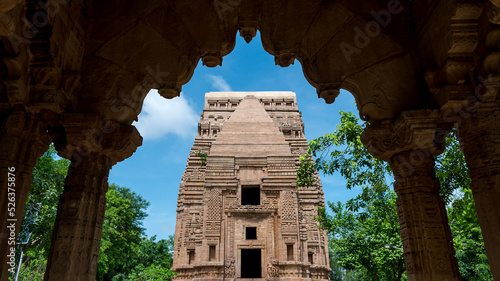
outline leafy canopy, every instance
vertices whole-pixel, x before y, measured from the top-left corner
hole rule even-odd
[[[323,228],[329,232],[333,266],[340,265],[342,270],[337,270],[337,275],[342,275],[344,271],[354,273],[357,280],[398,280],[405,279],[403,256],[400,251],[385,249],[385,245],[402,248],[399,232],[396,205],[396,195],[389,187],[388,182],[393,180],[390,168],[388,164],[371,156],[361,142],[360,137],[367,123],[361,124],[356,116],[352,113],[340,111],[341,123],[334,132],[309,142],[309,148],[306,156],[300,158],[300,167],[297,173],[298,178],[297,186],[311,186],[315,180],[315,171],[319,171],[328,176],[338,172],[346,181],[346,188],[351,189],[356,187],[361,189],[361,193],[344,204],[327,202],[332,215],[324,208],[319,208],[318,220]],[[465,160],[455,136],[452,134],[446,138],[447,149],[436,158],[436,176],[441,184],[441,194],[447,204],[448,215],[461,275],[467,280],[491,280],[491,272],[485,255],[484,246],[470,189],[470,179]],[[332,280],[343,280],[338,276],[332,276]]]
[[[171,280],[176,273],[171,271],[173,246],[173,236],[157,241],[155,236],[146,238],[143,222],[147,215],[146,210],[149,204],[144,198],[127,188],[111,183],[107,195],[107,201],[96,280],[142,280]],[[30,192],[27,200],[20,232],[20,240],[29,242],[23,247],[18,247],[17,256],[24,252],[19,280],[42,281],[46,267],[57,211],[57,206],[64,187],[64,182],[70,161],[57,157],[55,149],[51,146],[47,152],[38,160],[33,172],[33,179]]]

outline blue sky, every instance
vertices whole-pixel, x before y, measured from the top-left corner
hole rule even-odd
[[[204,103],[204,93],[212,91],[292,91],[296,93],[298,106],[305,124],[305,135],[308,140],[316,138],[334,130],[339,122],[339,110],[357,112],[352,94],[342,90],[335,103],[329,105],[317,97],[316,90],[305,80],[300,63],[296,60],[294,65],[284,68],[275,65],[273,56],[263,50],[259,34],[248,44],[238,36],[235,48],[232,53],[223,58],[222,67],[208,68],[199,63],[190,82],[183,86],[181,96],[171,100],[167,100],[159,96],[156,90],[152,90],[147,96],[136,125],[144,140],[133,156],[115,165],[110,173],[109,182],[128,187],[151,203],[147,211],[149,215],[144,222],[147,236],[155,235],[160,239],[164,239],[175,232],[177,195],[180,181],[186,165],[188,155],[196,135],[197,126]],[[321,177],[326,201],[345,201],[357,195],[360,190],[347,190],[343,179],[338,175]]]

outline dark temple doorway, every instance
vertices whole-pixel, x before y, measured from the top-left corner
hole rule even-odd
[[[241,278],[261,278],[261,249],[241,249]]]

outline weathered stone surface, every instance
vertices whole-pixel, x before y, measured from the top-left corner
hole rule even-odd
[[[326,232],[318,229],[314,217],[317,213],[317,206],[324,206],[323,192],[319,182],[312,188],[295,188],[298,155],[304,155],[308,145],[304,137],[303,124],[297,107],[295,94],[290,92],[212,92],[205,95],[205,107],[200,120],[198,135],[193,146],[179,190],[178,209],[175,238],[174,269],[178,271],[177,280],[218,280],[247,277],[245,268],[249,263],[246,250],[258,250],[260,261],[253,269],[260,277],[275,280],[286,277],[290,280],[327,280],[329,271],[328,248]],[[245,204],[248,197],[244,190],[249,187],[256,187],[258,202],[250,205]],[[201,152],[207,155],[206,161],[200,159]],[[250,239],[248,235],[252,230],[255,236]]]
[[[463,119],[459,126],[460,140],[472,180],[471,186],[486,250],[492,271],[493,276],[500,276],[500,267],[495,261],[500,260],[500,207],[498,203],[500,200],[500,129],[500,103],[497,101],[479,104],[477,109],[470,113],[469,117]]]
[[[59,154],[71,160],[71,164],[65,182],[64,190],[60,198],[47,267],[44,280],[49,281],[67,280],[84,281],[95,280],[104,217],[106,205],[106,193],[108,189],[108,179],[109,171],[114,164],[131,156],[142,143],[142,139],[134,126],[121,124],[107,120],[100,120],[96,115],[88,114],[66,113],[62,117],[63,132],[52,133]]]
[[[15,243],[17,237],[20,229],[24,208],[29,192],[32,178],[31,174],[37,160],[47,149],[50,143],[50,139],[46,131],[48,126],[40,116],[27,113],[23,110],[18,108],[7,117],[5,121],[5,126],[0,133],[0,170],[2,174],[0,178],[0,205],[3,209],[0,213],[0,252],[6,253],[0,257],[2,265],[0,268],[0,280],[7,280],[9,273],[8,271],[10,259],[7,255],[11,253],[11,247],[16,247],[11,243]],[[14,229],[6,227],[14,225]],[[15,233],[15,237],[11,236]]]
[[[437,127],[439,116],[436,111],[416,111],[412,112],[405,112],[393,122],[367,126],[362,136],[362,140],[371,154],[388,162],[394,174],[394,189],[397,195],[397,208],[406,269],[409,280],[417,280],[421,281],[432,280],[460,280],[460,276],[444,202],[439,193],[440,185],[435,176],[434,163],[434,156],[440,154],[444,148],[444,139],[441,132]]]
[[[0,132],[31,129],[23,123],[5,122],[15,111],[20,110],[42,119],[60,153],[70,159],[72,151],[87,151],[67,144],[66,127],[75,120],[73,129],[87,126],[88,120],[78,119],[79,114],[107,124],[119,124],[124,126],[121,136],[134,135],[129,126],[141,111],[143,101],[149,89],[156,88],[164,98],[176,97],[191,78],[200,58],[207,67],[222,65],[223,57],[233,51],[237,30],[248,41],[259,31],[264,49],[274,57],[276,65],[287,66],[299,60],[305,77],[327,103],[333,103],[342,87],[354,95],[361,118],[375,125],[394,121],[410,111],[437,110],[438,127],[446,131],[458,126],[473,181],[472,186],[491,268],[495,278],[500,278],[500,260],[495,236],[499,211],[492,202],[498,198],[498,169],[482,163],[495,163],[495,154],[491,148],[500,129],[497,121],[491,121],[490,114],[497,116],[492,107],[500,87],[500,49],[498,0],[380,1],[343,0],[329,1],[312,0],[262,1],[220,0],[210,1],[178,0],[147,0],[122,2],[118,0],[96,1],[74,0],[2,0],[0,6]],[[261,97],[264,106],[285,136],[293,155],[303,154],[305,148],[297,114],[290,125],[279,116],[278,105],[269,97]],[[32,162],[40,152],[26,144],[40,145],[47,142],[44,133],[31,134],[23,132],[22,143],[8,140],[1,134],[0,142],[4,151],[33,156],[21,170],[28,176]],[[227,165],[234,159],[226,156],[212,157],[210,173],[199,167],[201,160],[191,155],[189,178],[233,177]],[[205,118],[200,124],[200,136],[195,143],[196,151],[209,152],[213,136],[220,132],[224,119],[231,114],[231,110],[215,109],[217,119],[209,122]],[[133,137],[129,144],[108,140],[102,151],[115,162],[131,154],[138,137]],[[396,137],[388,141],[400,144],[398,153],[403,153],[410,134],[396,132]],[[81,136],[72,136],[79,144],[91,144],[95,141]],[[258,165],[252,160],[243,158],[230,165]],[[229,277],[236,274],[232,264],[226,264],[224,270]],[[267,269],[274,275],[281,271],[272,262]],[[239,98],[233,101],[226,99],[226,106],[237,106]],[[1,200],[0,211],[4,216],[7,208]],[[421,128],[409,126],[408,130],[418,133]],[[267,186],[280,185],[279,181],[268,181]],[[380,157],[388,160],[387,153],[380,150]],[[91,145],[92,152],[101,152],[100,148]],[[23,213],[23,206],[19,203],[17,213]],[[250,175],[259,169],[244,171]],[[5,281],[7,277],[3,272],[0,281]],[[478,155],[483,155],[486,160],[478,160]],[[268,173],[282,173],[271,169]]]

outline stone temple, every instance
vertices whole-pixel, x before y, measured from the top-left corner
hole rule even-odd
[[[317,215],[317,206],[325,206],[321,182],[310,188],[296,188],[296,172],[299,156],[305,154],[307,147],[301,115],[298,109],[294,92],[210,92],[205,95],[205,107],[200,119],[197,136],[187,162],[186,170],[181,181],[179,191],[175,237],[174,269],[179,273],[176,280],[319,280],[328,280],[329,269],[328,244],[326,232],[318,228],[313,216]]]
[[[305,78],[317,91],[309,97],[320,97],[330,104],[334,102],[341,89],[349,91],[355,98],[360,118],[369,122],[361,139],[370,154],[391,166],[407,275],[410,281],[461,280],[444,202],[439,192],[441,188],[435,177],[434,157],[444,152],[442,136],[451,131],[457,133],[470,173],[472,190],[487,257],[494,280],[500,280],[500,117],[500,0],[437,0],[429,1],[373,0],[277,0],[270,1],[226,0],[204,1],[200,0],[0,0],[0,195],[0,254],[9,250],[8,211],[8,167],[16,167],[15,219],[20,222],[31,184],[31,174],[36,161],[53,142],[58,155],[72,161],[58,209],[44,281],[95,281],[110,169],[117,163],[130,157],[143,142],[133,123],[141,111],[144,99],[151,89],[157,89],[165,99],[179,96],[183,86],[190,81],[197,67],[222,67],[223,58],[235,49],[237,33],[249,43],[258,33],[264,49],[281,68],[299,61]],[[199,183],[201,191],[216,177],[223,177],[227,162],[218,167],[212,150],[207,163],[188,166],[186,177],[205,175],[207,181]],[[187,206],[203,199],[186,178],[181,195],[182,216],[186,215]],[[207,135],[198,139],[196,145],[206,151],[215,138],[209,138],[224,112],[220,110],[210,125],[200,124]],[[194,232],[193,266],[202,261],[203,247],[195,243],[206,233],[190,224],[181,224]],[[264,165],[260,202],[270,199],[268,190],[275,168]],[[8,281],[7,255],[0,255],[0,281]],[[309,251],[297,242],[291,248],[295,259]],[[246,169],[227,169],[233,178],[245,179]],[[280,259],[280,275],[291,272],[290,266]],[[237,184],[228,182],[227,190],[218,186],[218,191],[233,192]],[[236,211],[227,212],[226,224],[239,216]],[[234,156],[234,168],[255,166],[236,164],[240,156]],[[184,247],[179,254],[179,261],[190,253]],[[224,204],[236,195],[222,194]],[[263,266],[270,264],[266,255],[260,259]],[[176,263],[181,276],[189,273]],[[233,101],[225,96],[226,104],[232,109]],[[220,257],[220,246],[215,245],[216,258]],[[319,255],[313,253],[313,269]],[[303,199],[300,188],[294,196]],[[290,140],[292,152],[298,147]],[[18,236],[18,223],[13,235]]]

